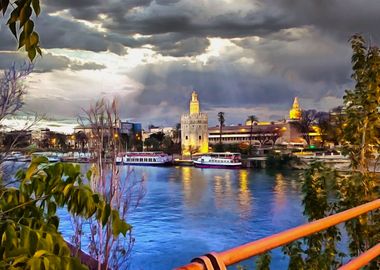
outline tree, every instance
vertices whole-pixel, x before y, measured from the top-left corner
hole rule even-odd
[[[250,154],[252,154],[252,143],[253,127],[254,125],[258,120],[257,116],[253,115],[249,115],[251,116],[248,116],[247,121],[250,122],[250,133],[249,144]]]
[[[137,206],[144,194],[143,180],[132,176],[133,170],[128,167],[127,175],[123,179],[116,164],[116,158],[121,148],[119,132],[117,120],[120,119],[115,100],[111,103],[103,99],[101,99],[84,111],[86,116],[80,117],[79,121],[84,126],[91,127],[91,133],[93,149],[92,155],[93,155],[90,183],[92,189],[102,195],[104,199],[118,214],[124,221],[127,217],[127,213]],[[90,219],[87,223],[80,220],[76,220],[75,225],[76,229],[75,242],[76,247],[80,250],[82,242],[81,238],[83,230],[82,226],[89,226],[90,236],[90,242],[89,247],[90,253],[98,262],[98,269],[123,269],[130,255],[134,243],[134,239],[130,230],[121,237],[115,237],[113,231],[114,223],[109,221],[103,222],[99,222],[99,220]]]
[[[377,199],[380,195],[380,183],[373,170],[376,165],[376,158],[380,150],[380,119],[379,115],[380,87],[380,49],[373,46],[367,46],[362,36],[354,35],[350,41],[353,52],[352,61],[353,72],[352,77],[355,81],[354,89],[347,90],[344,99],[343,131],[338,141],[343,142],[344,152],[351,160],[351,170],[340,175],[335,171],[322,164],[316,163],[311,165],[304,173],[303,186],[305,213],[311,220],[319,219],[331,214],[343,211]],[[284,252],[290,256],[289,269],[328,269],[338,267],[341,262],[338,258],[344,256],[337,251],[337,243],[340,239],[340,234],[337,227],[332,227],[326,231],[307,237],[303,242],[297,241],[285,247]],[[380,239],[380,214],[378,210],[345,222],[345,228],[349,238],[348,242],[349,256],[355,257],[379,243]],[[378,256],[365,269],[380,269],[380,259]],[[338,198],[330,200],[329,190],[335,191]]]
[[[113,223],[112,232],[116,238],[120,234],[126,235],[131,230],[131,226],[121,219],[118,212],[100,195],[93,192],[88,185],[84,184],[79,165],[63,163],[48,164],[47,158],[43,157],[33,159],[28,169],[19,171],[16,176],[20,183],[19,189],[0,184],[0,237],[1,241],[0,258],[0,269],[25,269],[29,270],[46,269],[87,269],[77,258],[72,256],[68,245],[60,233],[59,220],[57,213],[57,208],[66,208],[68,212],[74,216],[81,216],[88,219],[92,217],[99,221],[100,226],[104,227],[107,223]]]
[[[26,91],[24,83],[24,79],[31,73],[33,69],[33,65],[25,63],[17,68],[15,63],[9,68],[4,70],[2,75],[0,75],[0,124],[6,118],[10,116],[14,115],[21,109],[24,104],[24,98]],[[0,164],[8,153],[15,147],[21,146],[25,143],[24,136],[30,128],[38,122],[40,117],[38,115],[34,115],[34,119],[28,118],[26,123],[22,129],[12,134],[16,136],[11,136],[11,140],[6,141],[5,149],[3,149],[3,154],[0,158]],[[5,126],[1,125],[1,129],[5,129]]]
[[[0,11],[4,16],[6,12],[9,7],[13,9],[8,19],[7,24],[10,30],[15,37],[18,41],[18,48],[24,48],[28,53],[28,57],[32,62],[37,53],[41,55],[42,54],[41,49],[39,43],[39,37],[38,33],[34,31],[34,23],[31,19],[33,12],[37,17],[40,13],[40,0],[0,0]],[[17,29],[22,32],[18,35]]]
[[[18,69],[14,63],[9,69],[5,69],[2,76],[0,76],[0,121],[1,121],[8,116],[13,115],[18,111],[19,111],[24,104],[23,99],[26,92],[25,87],[23,84],[23,80],[32,72],[33,66],[25,64]]]
[[[310,145],[310,136],[309,134],[312,128],[313,124],[315,124],[315,121],[317,117],[317,111],[312,109],[313,110],[303,110],[301,113],[301,118],[296,124],[299,130],[306,142],[309,147]]]
[[[81,152],[85,151],[84,150],[85,145],[88,143],[88,139],[86,134],[82,131],[78,131],[75,135],[75,139],[76,147],[80,146]]]
[[[218,113],[219,129],[220,136],[219,139],[219,144],[222,144],[222,134],[223,128],[225,121],[225,115],[224,117],[225,113],[224,112],[220,112]]]

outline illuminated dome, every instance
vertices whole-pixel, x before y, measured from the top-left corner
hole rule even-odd
[[[290,111],[289,116],[291,120],[300,120],[302,115],[301,112],[301,110],[299,106],[298,97],[295,97],[292,108]]]

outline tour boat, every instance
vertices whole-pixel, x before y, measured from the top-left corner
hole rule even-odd
[[[202,155],[193,162],[195,167],[204,168],[233,168],[231,169],[240,168],[242,167],[241,157],[239,153],[233,153],[225,152],[223,153],[210,153]]]
[[[172,164],[173,162],[172,156],[169,155],[162,152],[128,152],[123,156],[122,161],[123,159],[123,164],[128,165],[138,165],[157,166],[167,166]]]

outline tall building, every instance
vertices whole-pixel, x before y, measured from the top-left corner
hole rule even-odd
[[[295,97],[292,108],[289,113],[289,116],[290,120],[300,120],[302,116],[302,115],[298,100],[298,97]]]
[[[192,93],[189,109],[189,113],[183,114],[181,117],[181,127],[182,157],[188,157],[195,153],[208,153],[208,118],[207,114],[200,112],[200,106],[197,93],[194,90]]]

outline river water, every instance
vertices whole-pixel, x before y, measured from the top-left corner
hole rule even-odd
[[[134,226],[134,233],[136,240],[131,263],[131,269],[138,269],[166,270],[188,263],[193,258],[212,251],[222,251],[292,227],[304,223],[303,208],[301,203],[302,197],[300,190],[299,172],[286,171],[201,169],[190,167],[171,167],[167,168],[151,167],[135,167],[135,175],[143,175],[147,192],[140,206],[130,216],[128,221]],[[287,269],[287,260],[279,249],[272,252],[272,269]],[[240,264],[253,268],[253,259]]]
[[[299,172],[293,171],[258,170],[248,169],[240,170],[202,169],[191,167],[134,167],[134,173],[133,177],[144,178],[146,193],[138,208],[129,214],[127,222],[133,225],[133,231],[135,242],[130,269],[137,270],[168,270],[189,263],[192,258],[214,251],[222,251],[284,230],[304,223],[301,188]],[[69,239],[73,232],[70,218],[65,211],[60,210],[60,228],[65,238]],[[272,252],[272,260],[271,269],[287,269],[287,259],[278,248]],[[240,264],[247,266],[249,270],[254,268],[253,258]],[[126,174],[127,166],[120,166],[121,173]],[[228,269],[236,269],[235,265]]]

